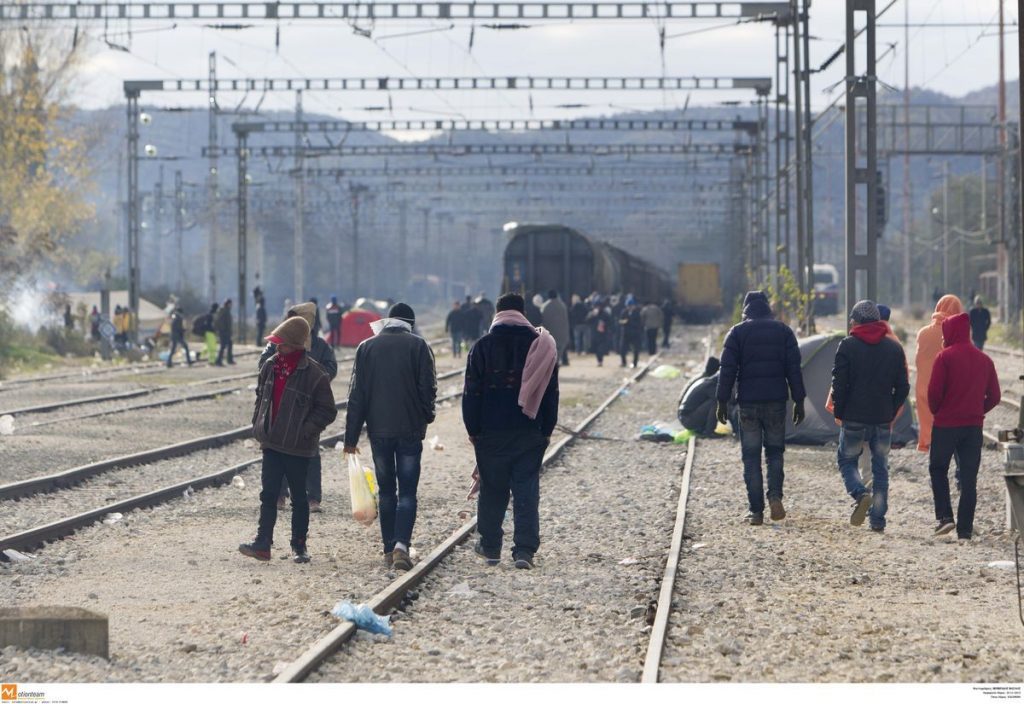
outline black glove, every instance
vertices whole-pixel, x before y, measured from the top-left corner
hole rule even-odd
[[[727,404],[719,400],[717,404],[716,416],[719,423],[724,424],[728,423],[728,413]]]
[[[793,417],[794,426],[797,426],[801,424],[805,418],[804,400],[794,402]]]

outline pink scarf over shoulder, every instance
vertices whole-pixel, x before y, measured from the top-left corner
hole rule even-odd
[[[552,335],[543,327],[534,328],[521,312],[511,310],[496,312],[490,330],[499,325],[521,326],[533,328],[538,334],[528,351],[523,372],[518,402],[524,414],[531,419],[535,419],[548,384],[557,362],[557,345]]]

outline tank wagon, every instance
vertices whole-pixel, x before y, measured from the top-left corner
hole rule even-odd
[[[518,291],[528,296],[555,289],[567,300],[571,294],[588,295],[596,290],[599,294],[632,293],[640,300],[660,301],[672,295],[672,284],[667,274],[656,266],[608,243],[591,240],[574,229],[561,225],[535,225],[511,223],[504,228],[511,235],[504,252],[503,271],[503,290]]]

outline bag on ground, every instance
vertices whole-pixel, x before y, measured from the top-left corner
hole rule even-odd
[[[376,500],[367,480],[366,474],[360,464],[358,457],[354,454],[347,455],[350,484],[350,493],[353,517],[364,526],[369,526],[376,520],[377,514]]]

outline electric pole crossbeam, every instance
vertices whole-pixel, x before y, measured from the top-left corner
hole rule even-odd
[[[657,144],[497,144],[414,144],[309,146],[300,148],[306,158],[338,156],[343,157],[436,156],[509,155],[575,155],[594,156],[700,154],[740,154],[753,153],[753,145],[738,143]],[[297,151],[294,146],[278,145],[265,145],[257,147],[207,147],[203,149],[203,156],[209,156],[214,153],[218,156],[239,158],[240,150],[246,149],[248,157],[293,157]]]
[[[426,78],[390,77],[355,77],[351,78],[219,78],[212,81],[205,79],[169,79],[124,81],[125,90],[176,92],[207,92],[212,87],[217,92],[289,92],[297,90],[342,92],[407,90],[418,91],[457,90],[596,90],[619,91],[648,90],[752,90],[765,95],[772,89],[772,79],[767,77],[430,77]]]
[[[609,20],[775,18],[788,17],[790,4],[783,2],[751,2],[729,3],[717,1],[673,2],[610,2],[606,0],[595,2],[374,2],[370,3],[326,2],[151,2],[133,3],[81,2],[27,2],[0,6],[0,21],[50,21],[177,20],[181,21],[244,20],[254,22],[288,20],[495,20],[506,22],[517,20]]]
[[[729,170],[725,162],[713,162],[705,161],[684,166],[666,166],[662,165],[600,166],[591,165],[579,166],[517,166],[495,165],[473,166],[447,166],[427,167],[423,166],[393,167],[306,168],[305,175],[309,178],[333,177],[338,179],[395,178],[411,177],[472,178],[483,176],[579,176],[602,177],[640,176],[649,177],[669,177]]]
[[[410,131],[663,131],[740,131],[752,136],[756,135],[760,125],[755,121],[709,119],[697,120],[586,119],[560,120],[525,119],[465,120],[435,119],[431,120],[390,120],[351,122],[333,120],[296,122],[291,121],[235,123],[234,130],[252,133],[326,133]]]

